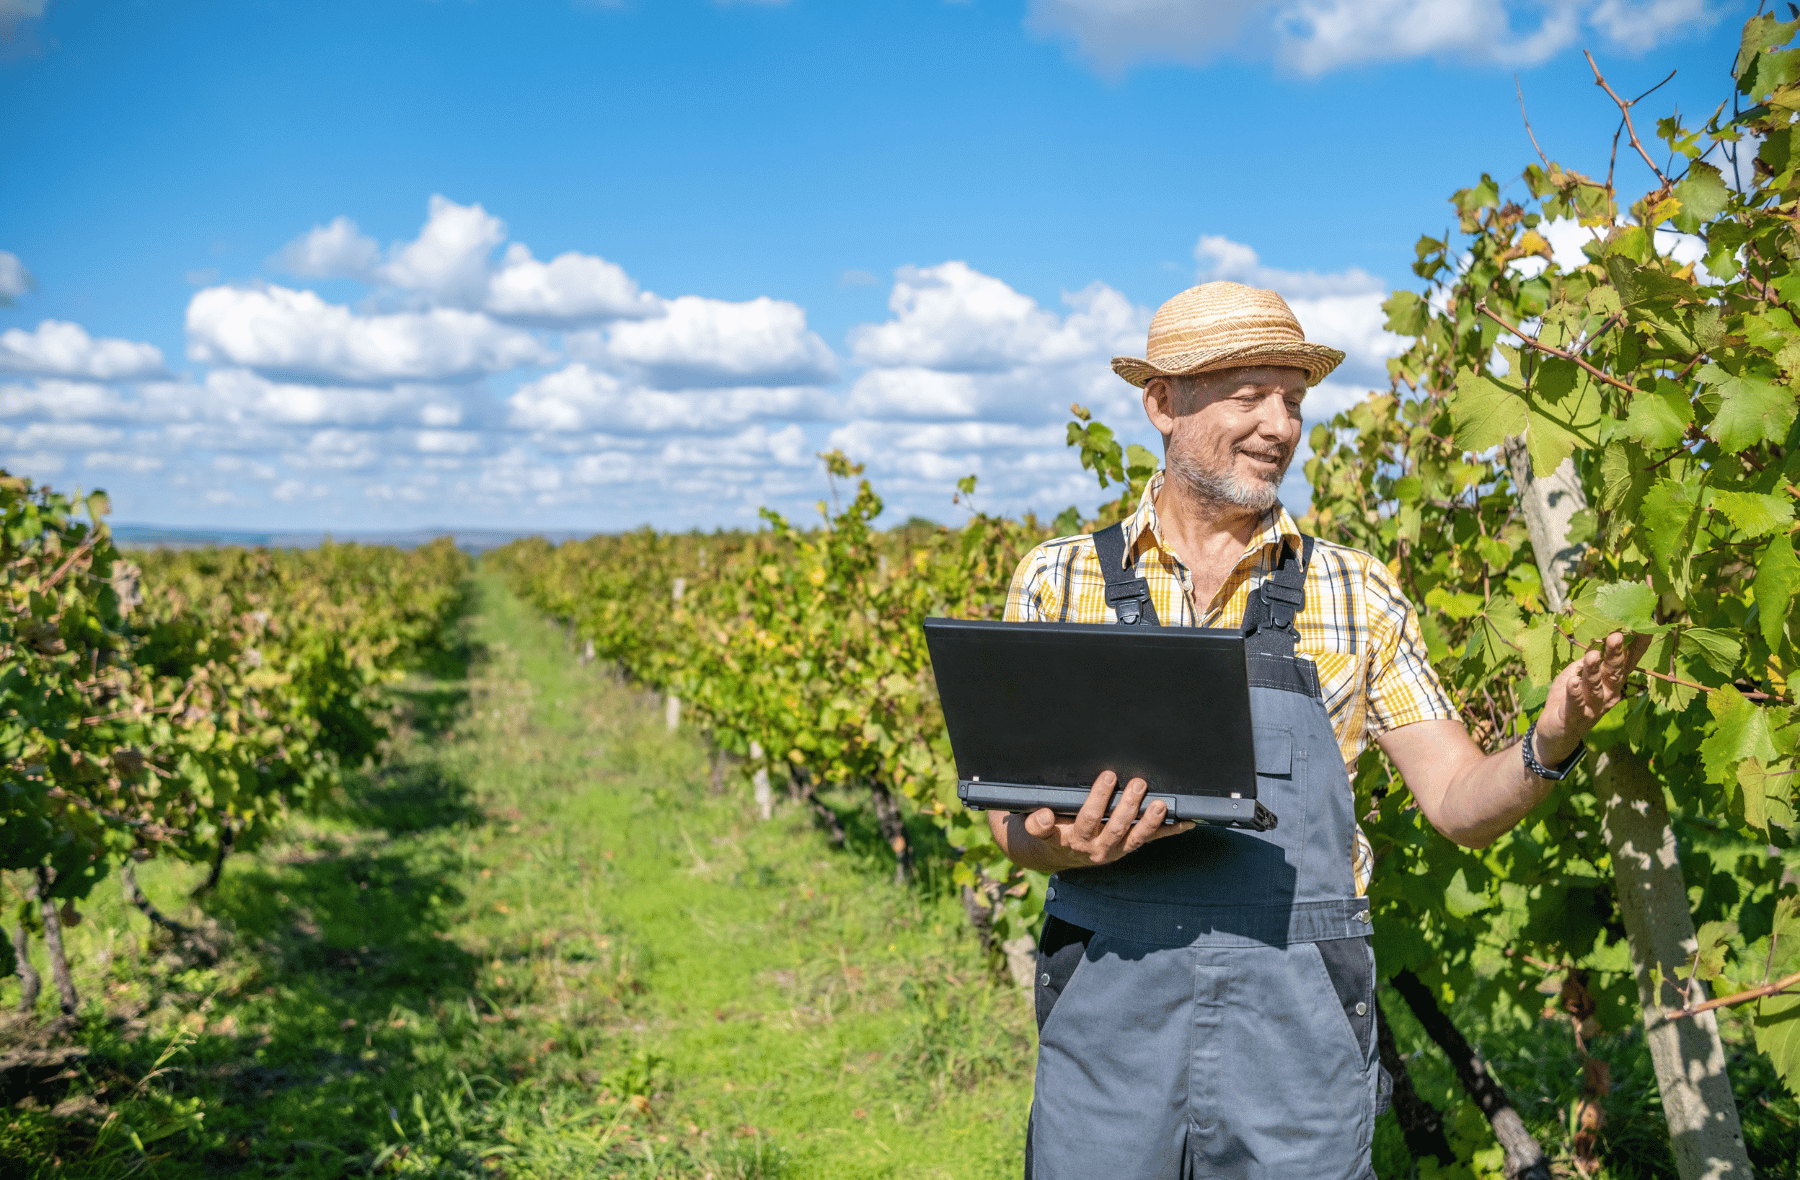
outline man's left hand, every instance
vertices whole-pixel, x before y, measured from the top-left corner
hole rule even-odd
[[[1597,648],[1592,649],[1566,667],[1554,680],[1534,734],[1534,753],[1540,762],[1553,767],[1566,760],[1602,717],[1622,699],[1625,682],[1651,644],[1651,637],[1613,632]]]

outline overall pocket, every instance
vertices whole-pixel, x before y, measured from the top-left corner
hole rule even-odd
[[[1057,1001],[1083,959],[1093,932],[1051,915],[1046,920],[1037,951],[1034,981],[1034,996],[1037,1028],[1041,1033]]]
[[[1365,1064],[1371,1060],[1375,1038],[1375,965],[1370,939],[1366,936],[1319,941],[1315,945]]]

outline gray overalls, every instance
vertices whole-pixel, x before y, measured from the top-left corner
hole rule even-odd
[[[1038,961],[1037,998],[1040,1046],[1026,1160],[1027,1180],[1180,1180],[1220,1177],[1260,1180],[1360,1180],[1371,1176],[1373,1118],[1386,1105],[1388,1080],[1375,1055],[1375,975],[1368,900],[1357,897],[1352,876],[1353,794],[1312,662],[1296,658],[1294,618],[1304,604],[1304,575],[1314,544],[1308,537],[1300,555],[1285,548],[1276,571],[1250,597],[1245,617],[1259,798],[1280,820],[1270,832],[1207,826],[1159,840],[1108,866],[1061,872],[1051,880]],[[1115,526],[1095,536],[1110,601],[1123,623],[1158,624],[1146,584],[1123,566],[1123,533]]]

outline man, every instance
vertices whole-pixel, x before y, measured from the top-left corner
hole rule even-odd
[[[1013,578],[1007,619],[1245,628],[1260,797],[1281,821],[1270,833],[1164,822],[1162,802],[1141,809],[1146,783],[1134,778],[1107,819],[1116,777],[1103,773],[1078,815],[990,813],[994,836],[1015,864],[1053,873],[1038,961],[1040,1051],[1027,1153],[1027,1180],[1220,1177],[1360,1180],[1371,1175],[1372,1120],[1386,1104],[1388,1080],[1376,1061],[1368,883],[1374,858],[1355,820],[1348,770],[1371,738],[1386,752],[1432,825],[1464,846],[1483,847],[1519,821],[1579,761],[1582,739],[1616,701],[1645,644],[1616,634],[1560,674],[1523,744],[1485,756],[1471,739],[1431,668],[1412,610],[1384,565],[1366,553],[1302,536],[1276,492],[1299,443],[1304,394],[1342,361],[1344,353],[1309,342],[1279,294],[1216,281],[1176,295],[1152,319],[1145,358],[1114,358],[1113,369],[1142,390],[1146,414],[1164,439],[1165,461],[1131,518],[1095,535],[1050,540],[1027,556]]]

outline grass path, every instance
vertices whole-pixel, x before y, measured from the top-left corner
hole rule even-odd
[[[466,655],[405,686],[410,720],[385,771],[353,790],[337,818],[298,823],[276,844],[232,860],[205,912],[230,938],[216,965],[185,964],[105,887],[69,939],[87,1009],[77,1036],[89,1053],[37,1071],[33,1099],[0,1113],[0,1157],[33,1159],[41,1176],[505,1175],[511,1177],[1016,1177],[1033,1044],[1025,996],[988,982],[979,948],[948,891],[896,888],[877,839],[833,850],[797,807],[759,823],[740,780],[712,794],[705,751],[687,735],[665,733],[656,704],[572,658],[562,637],[491,581],[481,582]],[[201,875],[196,868],[151,863],[139,873],[146,891],[169,909]],[[32,1048],[24,1024],[0,1031],[15,1066]],[[16,981],[0,984],[0,1007],[16,1003]]]

